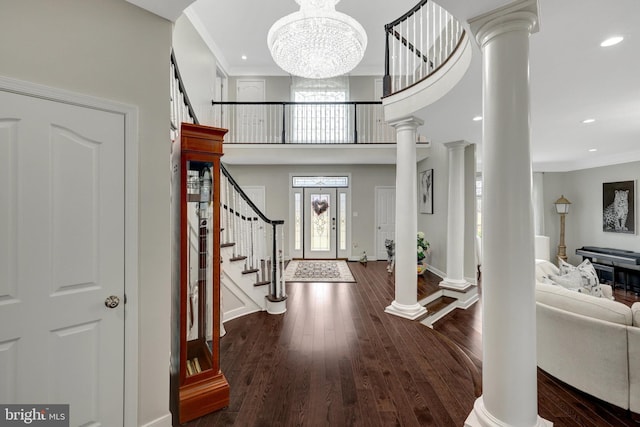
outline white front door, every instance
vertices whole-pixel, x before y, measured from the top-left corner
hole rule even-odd
[[[123,115],[8,92],[0,92],[0,403],[70,404],[70,425],[113,426],[123,425],[124,368],[124,247],[124,148],[125,129]],[[104,301],[111,296],[120,299],[117,307],[107,308]]]
[[[337,220],[336,216],[337,208],[336,188],[304,188],[304,258],[315,259],[333,259],[337,258]]]
[[[395,187],[376,187],[375,192],[376,218],[376,256],[378,260],[383,260],[387,259],[387,251],[385,245],[385,239],[395,240]]]

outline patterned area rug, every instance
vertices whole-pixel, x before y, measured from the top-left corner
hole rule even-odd
[[[338,261],[334,260],[322,261],[294,261],[289,262],[285,270],[284,278],[286,282],[356,282],[348,266],[346,261]]]

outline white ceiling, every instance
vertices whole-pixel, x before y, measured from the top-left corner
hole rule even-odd
[[[563,171],[640,160],[640,7],[639,0],[539,0],[540,31],[531,36],[530,69],[531,99],[532,151],[535,171]],[[271,59],[266,43],[267,30],[277,19],[299,9],[295,0],[196,0],[186,13],[199,29],[229,75],[284,75]],[[476,47],[472,65],[460,84],[441,100],[417,113],[426,123],[418,131],[436,143],[463,139],[478,144],[482,143],[481,122],[471,121],[473,117],[482,113],[481,88],[481,55]],[[354,70],[353,75],[381,75],[383,71],[384,47],[384,24],[400,16],[416,4],[418,0],[344,0],[337,4],[336,9],[357,19],[368,33],[368,48],[362,63]],[[439,0],[440,4],[465,23],[469,19],[510,2],[502,0]],[[614,33],[626,37],[621,44],[608,48],[601,48],[598,43]],[[581,120],[594,117],[595,123],[583,124]]]

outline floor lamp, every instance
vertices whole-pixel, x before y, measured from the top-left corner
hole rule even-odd
[[[565,241],[565,217],[569,210],[569,205],[572,203],[562,195],[555,203],[556,210],[560,217],[560,238],[558,248],[558,258],[566,261],[567,259]]]

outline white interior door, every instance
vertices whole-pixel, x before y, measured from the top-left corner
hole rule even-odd
[[[238,105],[236,111],[236,142],[245,143],[255,143],[266,142],[265,125],[266,115],[265,105]],[[237,89],[236,98],[237,102],[254,102],[263,103],[265,100],[265,81],[258,79],[239,79],[237,82]]]
[[[376,218],[376,256],[378,260],[383,260],[387,259],[387,251],[384,243],[386,239],[395,240],[395,187],[376,187],[375,192]]]
[[[123,425],[124,359],[124,117],[119,114],[0,91],[0,379],[0,403],[70,404],[70,425],[113,426]],[[120,300],[118,307],[107,308],[104,301],[112,295]]]
[[[333,259],[337,258],[337,220],[336,215],[337,209],[336,188],[304,188],[304,258],[315,259]]]

